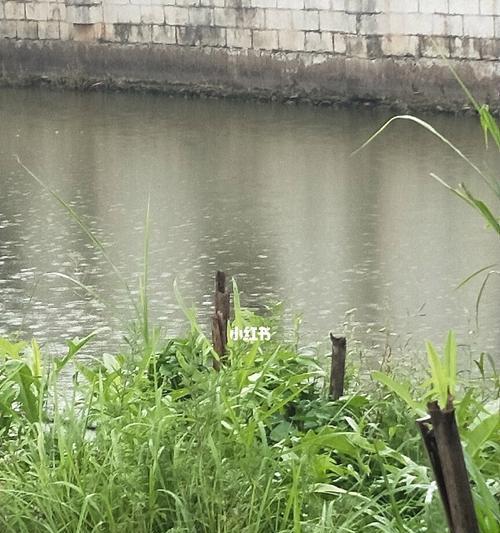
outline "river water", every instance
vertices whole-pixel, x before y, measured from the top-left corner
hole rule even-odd
[[[209,322],[214,271],[220,268],[236,278],[244,305],[257,308],[282,300],[286,316],[302,313],[303,344],[326,340],[329,331],[346,332],[377,359],[390,352],[406,358],[421,357],[424,338],[441,344],[448,329],[455,329],[465,357],[485,351],[497,358],[500,351],[500,277],[490,279],[479,309],[479,328],[475,319],[475,301],[482,277],[456,291],[457,285],[476,269],[500,261],[499,240],[475,212],[429,177],[431,171],[455,184],[462,181],[489,199],[478,177],[449,149],[414,124],[398,122],[362,152],[350,156],[391,114],[387,111],[364,109],[338,109],[208,100],[192,100],[154,95],[89,93],[1,89],[0,94],[0,334],[33,336],[57,350],[65,340],[105,326],[97,341],[83,353],[89,356],[116,349],[132,313],[122,284],[82,230],[57,202],[17,164],[14,154],[73,207],[103,243],[108,254],[136,296],[142,265],[146,205],[150,197],[150,299],[154,320],[172,334],[181,331],[184,323],[173,290],[174,279],[187,302],[196,305],[202,325]],[[475,118],[426,114],[425,118],[482,167],[499,176],[500,158],[491,148],[487,152]],[[89,288],[88,292],[68,277]]]

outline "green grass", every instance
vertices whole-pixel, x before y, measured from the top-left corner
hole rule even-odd
[[[229,365],[219,373],[211,368],[212,348],[191,313],[187,335],[177,338],[150,337],[150,343],[131,343],[139,350],[107,357],[90,367],[77,363],[73,390],[62,399],[59,372],[88,340],[71,342],[66,355],[55,367],[37,346],[0,340],[0,408],[0,530],[7,533],[68,532],[246,532],[445,532],[444,518],[415,423],[416,413],[406,407],[408,398],[374,382],[359,383],[355,369],[349,368],[346,396],[333,403],[326,398],[324,369],[313,359],[301,356],[296,344],[277,333],[271,341],[251,344],[236,342],[230,343]],[[497,424],[493,424],[487,406],[499,398],[496,382],[485,375],[479,386],[457,381],[457,411],[477,477],[474,487],[477,505],[490,511],[488,531],[498,531],[494,523],[498,483],[493,481],[500,456]],[[279,316],[260,317],[237,305],[236,315],[239,325],[271,324],[274,331],[281,331]],[[429,387],[407,386],[416,406]]]

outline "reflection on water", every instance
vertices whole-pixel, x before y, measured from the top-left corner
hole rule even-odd
[[[303,312],[306,341],[324,339],[329,330],[341,331],[348,310],[357,335],[366,342],[384,345],[388,330],[399,333],[394,343],[413,345],[426,337],[440,343],[449,327],[456,329],[462,343],[499,354],[500,283],[493,279],[480,308],[480,331],[476,332],[473,309],[480,280],[456,292],[455,286],[471,272],[500,259],[498,239],[484,228],[480,217],[427,176],[431,170],[451,180],[472,183],[483,193],[471,172],[454,154],[413,125],[400,123],[356,157],[349,156],[388,116],[380,111],[342,110],[215,101],[193,101],[149,95],[88,94],[1,90],[0,94],[0,333],[23,331],[25,335],[60,341],[105,325],[122,332],[130,308],[123,286],[74,221],[14,162],[15,153],[78,211],[106,246],[109,254],[135,291],[141,270],[144,218],[148,196],[151,200],[151,302],[156,320],[176,333],[182,320],[171,288],[176,277],[184,297],[195,303],[205,324],[211,303],[212,276],[217,267],[238,279],[244,304],[258,307],[273,300],[283,300],[287,310]],[[493,151],[485,154],[479,129],[473,118],[428,116],[430,121],[480,163],[498,174],[499,158]],[[95,350],[111,346],[115,334],[106,333]],[[80,286],[59,275],[73,277]]]

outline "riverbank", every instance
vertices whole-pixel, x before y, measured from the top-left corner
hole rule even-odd
[[[4,83],[15,84],[47,82],[82,88],[122,88],[214,96],[286,101],[302,101],[325,105],[339,104],[386,105],[402,110],[436,110],[459,111],[470,106],[449,67],[453,68],[477,99],[496,111],[500,110],[500,4],[464,6],[461,2],[372,2],[305,0],[284,0],[206,1],[199,5],[189,0],[155,0],[148,3],[117,0],[76,1],[70,5],[57,0],[49,4],[38,0],[25,5],[7,0],[0,0],[0,76]]]
[[[471,105],[449,68],[453,67],[466,85],[473,88],[477,99],[489,103],[494,113],[500,112],[500,101],[497,97],[498,83],[494,62],[469,64],[459,61],[438,64],[435,60],[417,59],[411,57],[370,59],[325,54],[318,58],[306,53],[264,54],[260,51],[228,53],[227,49],[198,48],[194,47],[149,46],[140,44],[18,41],[0,40],[1,86],[50,86],[81,90],[138,91],[197,97],[224,98],[291,103],[305,103],[324,106],[378,106],[401,112],[422,111],[465,112],[471,110]]]

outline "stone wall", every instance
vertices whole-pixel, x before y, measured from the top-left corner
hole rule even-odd
[[[224,93],[242,92],[307,98],[320,101],[353,99],[370,100],[396,100],[413,105],[457,105],[465,99],[452,85],[452,75],[441,56],[445,56],[478,95],[498,108],[500,101],[500,0],[64,0],[42,1],[0,0],[0,59],[4,81],[34,80],[41,77],[56,80],[79,79],[113,85],[141,84],[167,88],[180,87]]]

